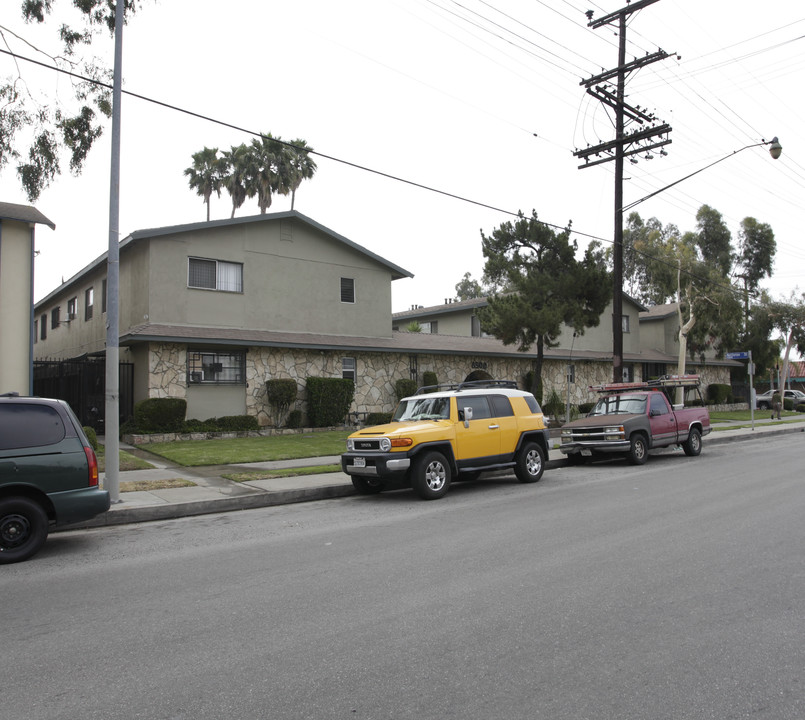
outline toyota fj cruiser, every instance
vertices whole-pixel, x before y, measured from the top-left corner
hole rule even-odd
[[[513,468],[518,479],[527,484],[541,479],[548,454],[549,436],[540,407],[533,394],[518,389],[513,381],[479,381],[419,388],[415,395],[400,400],[390,424],[364,428],[350,435],[347,441],[347,452],[342,455],[342,470],[350,476],[357,491],[362,494],[378,493],[389,487],[408,485],[423,499],[438,499],[447,492],[452,480],[469,480],[477,478],[483,471]]]

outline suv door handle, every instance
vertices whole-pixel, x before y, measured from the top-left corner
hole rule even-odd
[[[499,425],[495,424],[493,424],[488,426],[488,429],[499,429]]]

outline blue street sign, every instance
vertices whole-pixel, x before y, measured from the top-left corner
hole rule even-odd
[[[746,351],[741,351],[737,352],[730,352],[725,355],[726,359],[741,360],[749,359],[749,353]]]

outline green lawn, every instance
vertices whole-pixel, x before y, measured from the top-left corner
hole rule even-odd
[[[351,430],[339,430],[313,433],[247,438],[238,438],[158,443],[143,445],[142,449],[165,458],[181,466],[219,465],[339,455],[346,450],[346,439]]]
[[[119,470],[122,471],[146,469],[152,469],[153,465],[123,450],[119,450]],[[100,446],[96,452],[96,456],[98,460],[99,472],[105,472],[105,452],[103,446]]]

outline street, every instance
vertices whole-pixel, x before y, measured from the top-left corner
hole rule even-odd
[[[763,440],[708,446],[694,459],[677,450],[651,457],[645,466],[633,467],[621,461],[549,470],[537,485],[522,485],[511,477],[454,485],[443,500],[425,503],[406,491],[156,522],[53,534],[33,561],[0,568],[0,624],[4,659],[0,673],[0,718],[203,720],[209,718],[505,719],[586,720],[745,718],[784,720],[805,717],[805,613],[803,433]]]

